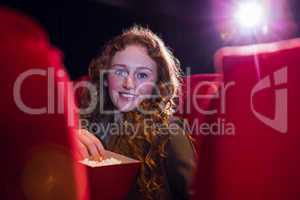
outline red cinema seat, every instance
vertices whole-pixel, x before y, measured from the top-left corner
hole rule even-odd
[[[220,200],[296,200],[300,199],[300,135],[298,122],[300,95],[298,87],[300,83],[299,75],[300,71],[300,38],[275,43],[238,47],[229,47],[221,49],[216,54],[215,61],[218,72],[223,72],[224,78],[224,85],[232,85],[226,90],[225,114],[218,116],[235,125],[235,134],[230,136],[208,136],[204,142],[202,156],[200,160],[196,180],[196,193],[193,199]]]
[[[51,46],[45,33],[32,19],[6,8],[0,8],[0,57],[1,83],[0,87],[1,95],[1,116],[0,153],[1,157],[0,172],[0,199],[18,200],[23,199],[42,199],[46,200],[61,199],[88,199],[85,170],[75,163],[78,156],[75,152],[74,131],[77,126],[77,116],[75,116],[73,95],[68,86],[69,80],[61,62],[60,52]]]
[[[222,80],[222,74],[216,74],[196,74],[184,77],[182,84],[181,92],[179,96],[179,106],[177,110],[176,115],[184,119],[186,123],[185,124],[186,129],[192,136],[195,140],[196,150],[199,156],[203,138],[210,130],[205,129],[205,125],[210,123],[210,122],[216,115],[218,111],[217,111],[216,107],[220,99],[219,91],[220,83]]]

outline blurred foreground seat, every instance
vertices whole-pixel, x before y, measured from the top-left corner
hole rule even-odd
[[[84,169],[74,163],[77,158],[75,153],[74,130],[77,126],[77,117],[74,112],[73,96],[68,86],[69,80],[61,62],[60,52],[51,46],[45,33],[33,20],[25,16],[5,8],[0,8],[0,39],[1,99],[1,116],[0,153],[1,157],[0,174],[0,189],[1,199],[29,199],[33,200],[74,199],[88,199],[85,173]]]

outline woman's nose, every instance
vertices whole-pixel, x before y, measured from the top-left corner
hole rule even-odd
[[[131,76],[127,76],[123,82],[123,87],[127,89],[133,89],[135,86],[134,80]]]

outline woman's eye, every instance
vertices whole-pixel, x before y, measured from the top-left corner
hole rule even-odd
[[[138,73],[137,76],[138,79],[143,79],[148,78],[148,74],[144,73]]]
[[[129,74],[128,73],[126,70],[122,69],[116,69],[115,72],[115,74],[119,76],[125,77]]]

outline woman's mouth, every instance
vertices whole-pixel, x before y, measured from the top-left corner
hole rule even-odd
[[[119,95],[122,97],[130,99],[133,99],[137,97],[137,95],[127,92],[119,92]]]

